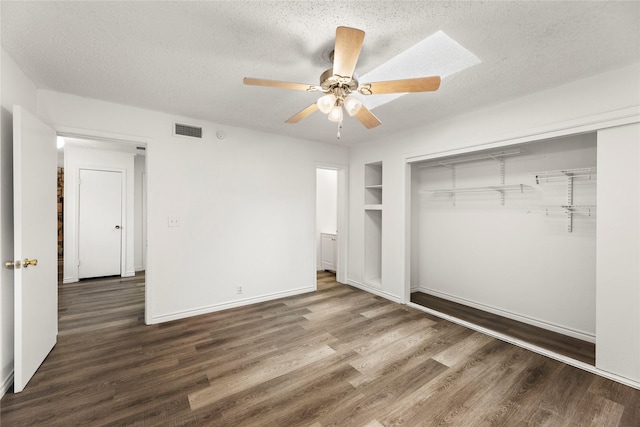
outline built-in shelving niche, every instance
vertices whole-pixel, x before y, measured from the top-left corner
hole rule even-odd
[[[383,162],[365,163],[364,172],[364,232],[365,244],[363,280],[368,285],[377,288],[381,288],[382,284],[382,223],[383,201]]]
[[[595,266],[596,136],[592,133],[522,144],[515,148],[476,152],[411,163],[410,262],[410,291],[432,295],[591,342],[595,342]],[[527,214],[540,211],[543,215]]]

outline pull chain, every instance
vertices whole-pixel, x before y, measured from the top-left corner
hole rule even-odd
[[[337,139],[340,139],[341,136],[340,131],[341,127],[342,129],[342,121],[339,121],[338,126]]]

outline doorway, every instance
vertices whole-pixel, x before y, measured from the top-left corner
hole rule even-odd
[[[346,245],[347,229],[346,224],[347,220],[346,213],[347,200],[346,181],[346,167],[342,165],[317,165],[316,170],[316,220],[315,235],[316,271],[330,271],[335,273],[337,282],[346,283]]]
[[[83,278],[115,275],[129,277],[145,270],[143,231],[146,227],[144,176],[146,168],[145,145],[122,141],[111,141],[65,136],[60,165],[64,168],[63,241],[63,283],[73,283]],[[97,229],[85,228],[86,224],[95,224],[99,218],[110,223],[103,226],[100,237]],[[93,200],[99,194],[99,199]]]

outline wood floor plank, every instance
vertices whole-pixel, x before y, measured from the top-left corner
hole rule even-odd
[[[244,369],[240,375],[218,375],[219,371],[217,369],[207,373],[211,384],[209,388],[188,394],[191,409],[198,409],[213,401],[249,388],[255,383],[264,382],[281,375],[335,353],[333,349],[322,343],[313,347],[301,348],[296,351],[289,352],[265,359],[255,364],[249,369]]]
[[[430,315],[336,282],[333,273],[318,272],[318,291],[149,326],[144,324],[144,273],[128,278],[103,278],[59,285],[59,341],[22,393],[8,392],[0,402],[1,426],[260,426],[264,425],[320,427],[335,426],[441,425],[464,426],[637,426],[640,415],[640,391],[588,373]]]
[[[473,396],[483,384],[482,380],[487,370],[494,369],[506,360],[511,360],[512,354],[518,350],[507,344],[495,340],[476,351],[462,364],[453,369],[449,369],[397,403],[394,409],[381,419],[382,424],[399,425],[430,425],[447,424],[446,420],[459,411],[461,403]],[[446,401],[446,405],[441,404]]]
[[[595,425],[605,427],[625,425],[621,423],[624,411],[624,406],[608,399],[600,398],[586,395],[582,407],[581,406],[582,412],[581,412],[584,425]]]
[[[433,379],[447,370],[447,367],[431,359],[428,359],[413,369],[400,369],[394,372],[387,372],[367,383],[366,387],[361,387],[357,390],[361,393],[356,395],[357,401],[347,402],[336,410],[322,418],[321,422],[323,426],[335,426],[364,425],[371,420],[371,414],[380,414],[390,410],[394,402],[402,400]],[[416,371],[422,374],[417,376]]]
[[[439,353],[433,356],[433,359],[447,366],[451,367],[463,361],[478,349],[490,342],[491,342],[492,338],[481,333],[476,332],[472,334],[453,345],[448,347]]]
[[[490,421],[491,425],[532,425],[545,424],[554,419],[559,422],[558,418],[548,411],[539,409],[540,403],[544,398],[545,385],[554,385],[554,378],[564,365],[540,355],[529,353],[526,368],[519,373],[507,391],[503,393],[498,403],[491,408],[484,418]]]

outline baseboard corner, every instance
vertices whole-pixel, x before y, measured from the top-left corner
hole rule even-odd
[[[12,370],[6,378],[5,378],[0,387],[0,399],[2,398],[11,387],[13,383],[14,379],[14,371]]]

